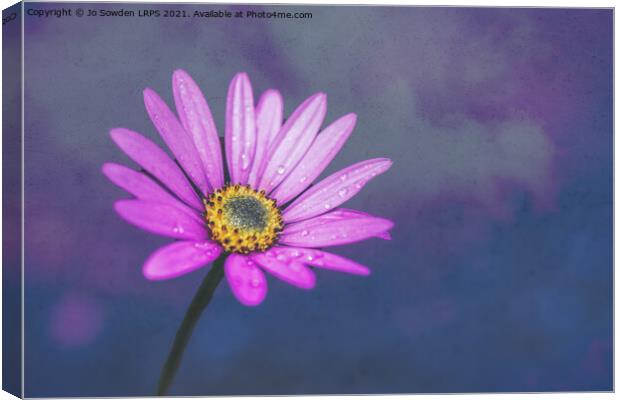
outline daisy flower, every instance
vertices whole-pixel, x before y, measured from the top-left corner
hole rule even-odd
[[[115,163],[104,163],[103,173],[114,183],[135,197],[117,201],[113,207],[123,219],[147,231],[178,240],[155,251],[143,265],[144,276],[151,280],[164,280],[186,274],[225,256],[224,272],[233,294],[244,306],[260,305],[267,293],[266,272],[296,287],[310,289],[316,285],[313,267],[360,275],[369,275],[369,269],[361,264],[321,249],[360,241],[374,237],[389,239],[389,231],[393,226],[392,221],[340,206],[355,195],[373,178],[389,169],[392,161],[385,158],[369,159],[347,167],[312,185],[342,147],[354,128],[357,115],[348,113],[319,132],[326,113],[326,94],[318,93],[308,98],[283,123],[283,101],[279,92],[271,89],[263,93],[256,106],[250,81],[245,73],[238,73],[230,84],[227,97],[224,156],[211,111],[199,87],[185,71],[176,70],[172,79],[177,116],[153,89],[144,90],[144,103],[151,120],[172,154],[173,158],[149,139],[129,129],[120,128],[111,130],[111,137],[124,153],[141,167],[140,172]]]

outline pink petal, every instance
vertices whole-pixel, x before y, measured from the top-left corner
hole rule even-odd
[[[297,108],[286,122],[270,147],[265,163],[264,172],[260,174],[261,178],[259,188],[269,192],[276,188],[291,172],[305,154],[312,143],[323,121],[326,111],[326,94],[318,93],[306,100]]]
[[[370,270],[366,267],[353,261],[337,255],[315,249],[288,247],[273,247],[271,250],[276,253],[276,257],[285,257],[286,260],[294,259],[304,264],[319,268],[342,272],[357,275],[370,275]]]
[[[244,305],[249,306],[255,306],[260,304],[266,296],[268,290],[266,279],[264,274],[249,257],[236,254],[230,254],[226,260],[224,268],[227,280],[235,297]]]
[[[226,127],[225,138],[227,163],[232,183],[246,184],[254,156],[256,144],[256,132],[253,95],[251,85],[248,76],[244,73],[239,73],[233,79],[229,87],[226,110]]]
[[[221,253],[222,249],[216,243],[209,241],[180,241],[162,247],[156,251],[148,258],[143,267],[143,273],[146,278],[150,280],[165,280],[189,273],[217,259]]]
[[[322,247],[333,246],[357,242],[379,235],[393,227],[393,223],[386,219],[371,216],[367,214],[345,209],[341,210],[336,210],[330,213],[286,226],[278,242],[292,246],[309,247]]]
[[[271,89],[263,93],[256,108],[256,122],[257,138],[255,155],[249,175],[248,182],[252,187],[257,187],[261,170],[270,145],[274,140],[282,125],[283,111],[283,101],[279,92],[275,90]]]
[[[209,192],[210,188],[208,183],[197,151],[191,136],[185,130],[181,125],[173,113],[162,99],[152,89],[144,89],[144,102],[148,113],[153,123],[163,139],[187,174],[200,190],[205,194]]]
[[[351,219],[364,218],[364,217],[373,218],[371,214],[356,210],[343,208],[339,208],[328,213],[299,222],[287,224],[285,229],[286,233],[291,233],[300,232],[309,228],[317,226],[326,223],[340,221],[346,221]]]
[[[361,190],[366,183],[376,176],[388,170],[392,164],[391,160],[384,158],[377,158],[360,162],[337,172],[331,175],[309,189],[292,203],[283,214],[284,221],[289,223],[306,219],[322,214],[338,206],[351,198]]]
[[[113,140],[128,156],[160,181],[176,195],[190,205],[197,209],[202,209],[202,205],[198,196],[177,165],[170,158],[167,154],[151,141],[139,134],[130,130],[122,128],[113,129],[110,133]]]
[[[181,209],[189,214],[198,215],[197,211],[190,208],[175,198],[157,183],[143,173],[131,169],[123,165],[112,163],[105,163],[102,168],[102,172],[115,184],[129,193],[133,195],[138,199],[143,200],[164,203]]]
[[[275,191],[271,193],[270,197],[274,198],[279,204],[283,204],[295,197],[304,190],[319,176],[340,150],[350,135],[356,123],[356,114],[348,114],[335,121],[321,132],[297,166]]]
[[[200,158],[206,176],[212,188],[221,188],[224,184],[223,163],[220,142],[215,124],[207,102],[195,81],[184,70],[176,70],[173,74],[173,90],[176,108],[183,126],[190,135]]]
[[[251,256],[254,261],[258,263],[261,267],[269,272],[276,277],[294,286],[304,289],[312,289],[315,285],[316,281],[314,273],[302,263],[293,259],[288,260],[282,257],[278,257],[271,249],[263,253],[257,253]]]
[[[194,240],[204,240],[208,237],[204,225],[199,222],[195,216],[186,213],[175,207],[166,204],[146,201],[142,200],[121,200],[114,203],[114,208],[121,217],[130,223],[150,232],[174,238]]]

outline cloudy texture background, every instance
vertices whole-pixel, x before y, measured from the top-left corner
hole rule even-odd
[[[107,132],[114,127],[134,128],[160,143],[143,107],[141,91],[150,86],[171,103],[171,72],[179,67],[188,71],[204,90],[222,135],[227,84],[237,71],[247,71],[257,94],[273,86],[283,93],[287,115],[309,95],[321,90],[328,94],[327,123],[350,111],[359,114],[356,130],[325,174],[366,158],[386,156],[395,161],[391,170],[365,187],[347,206],[394,219],[393,241],[372,240],[334,250],[373,268],[368,279],[319,270],[317,288],[307,293],[271,278],[268,298],[259,308],[244,308],[223,284],[198,325],[171,393],[176,395],[611,390],[612,375],[612,10],[404,8],[384,7],[268,7],[264,10],[312,11],[312,20],[279,20],[104,18],[25,18],[26,286],[25,381],[26,396],[100,396],[153,394],[160,369],[185,310],[206,271],[200,270],[172,281],[148,282],[140,274],[143,260],[167,239],[147,234],[121,221],[112,211],[112,201],[126,195],[105,180],[99,169],[106,160],[132,164],[112,143]],[[220,9],[224,7],[133,5],[124,9]],[[120,5],[88,5],[83,8],[120,9]],[[27,4],[26,8],[53,8],[42,4]]]

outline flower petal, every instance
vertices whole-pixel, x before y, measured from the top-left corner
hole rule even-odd
[[[310,269],[297,260],[292,259],[288,260],[282,257],[278,258],[274,251],[268,250],[267,252],[261,253],[257,253],[251,256],[254,261],[258,263],[261,267],[269,272],[276,277],[294,286],[304,289],[310,289],[314,287],[316,282],[315,276],[311,269]]]
[[[224,267],[227,280],[235,297],[243,304],[247,306],[255,306],[261,303],[266,296],[268,290],[265,275],[249,257],[236,254],[230,254],[226,260]]]
[[[319,176],[340,150],[350,135],[356,123],[356,114],[347,114],[331,124],[320,133],[307,152],[297,166],[275,190],[271,193],[270,197],[274,198],[279,204],[283,204],[292,199],[304,190]]]
[[[270,145],[274,140],[282,125],[283,111],[283,101],[279,92],[269,88],[261,97],[256,108],[256,130],[257,138],[255,155],[249,175],[248,182],[252,187],[257,187],[261,170],[265,164],[264,160],[269,150]]]
[[[340,256],[319,250],[306,248],[284,247],[273,247],[272,250],[276,253],[276,257],[286,257],[287,260],[294,259],[306,265],[310,265],[314,267],[347,273],[357,275],[370,275],[370,270],[366,267],[353,261]]]
[[[195,216],[188,214],[175,207],[163,203],[159,203],[141,200],[120,200],[115,203],[114,207],[118,214],[128,222],[150,232],[174,238],[194,240],[203,240],[207,238],[207,233],[205,227],[198,220]]]
[[[143,267],[143,273],[146,278],[150,280],[165,280],[189,273],[217,259],[221,253],[222,249],[216,243],[209,241],[178,241],[160,248],[153,253],[146,261]]]
[[[201,209],[202,205],[198,196],[179,168],[166,153],[151,141],[136,132],[122,128],[112,129],[110,133],[113,140],[129,157],[159,180],[177,196],[188,204],[197,209]]]
[[[301,104],[293,113],[281,129],[271,146],[265,161],[267,163],[261,176],[259,187],[269,193],[289,175],[303,157],[314,140],[325,116],[326,110],[326,95],[321,92],[312,96]]]
[[[192,139],[179,122],[176,117],[163,100],[152,90],[148,88],[144,90],[144,101],[146,109],[153,123],[163,139],[187,174],[200,190],[205,194],[209,192],[210,188],[203,170],[199,155]]]
[[[226,113],[226,125],[225,138],[227,163],[230,175],[231,182],[237,184],[246,184],[252,163],[256,145],[256,132],[253,95],[250,81],[246,73],[239,73],[233,79],[229,87],[227,100]]]
[[[179,208],[188,213],[195,215],[199,213],[195,210],[190,208],[174,197],[161,186],[143,173],[134,170],[123,165],[112,163],[105,163],[102,168],[102,172],[115,184],[129,193],[133,195],[138,199],[143,200],[164,203]]]
[[[345,210],[336,210],[327,214],[300,222],[289,225],[285,228],[279,240],[280,243],[292,246],[309,247],[324,247],[333,246],[357,242],[379,235],[393,227],[393,223],[386,219],[371,216],[364,213],[343,209]]]
[[[199,87],[186,71],[176,70],[173,74],[173,90],[176,108],[180,118],[182,125],[192,138],[196,149],[201,160],[204,171],[211,187],[216,189],[221,188],[224,184],[223,163],[220,142],[215,124],[209,107]]]
[[[283,214],[284,221],[289,223],[306,219],[322,214],[338,206],[351,198],[361,190],[366,183],[376,176],[388,170],[392,164],[391,160],[384,158],[377,158],[360,162],[337,172],[331,175],[312,187],[299,197],[287,208]]]

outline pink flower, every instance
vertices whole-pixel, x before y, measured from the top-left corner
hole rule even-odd
[[[143,273],[147,279],[158,280],[174,278],[211,263],[223,253],[227,254],[224,266],[225,274],[233,293],[242,304],[252,306],[260,304],[268,293],[264,270],[289,284],[305,289],[314,288],[315,276],[312,267],[327,269],[358,275],[369,275],[368,268],[348,259],[317,249],[360,241],[373,237],[388,239],[393,222],[358,211],[338,207],[358,193],[368,181],[389,169],[392,163],[388,158],[376,158],[360,162],[337,172],[310,187],[339,151],[353,130],[356,120],[356,114],[346,114],[318,133],[326,113],[326,94],[315,94],[302,103],[283,124],[283,102],[278,90],[267,90],[255,105],[251,84],[246,73],[237,73],[230,85],[226,104],[225,157],[229,178],[226,177],[220,142],[210,109],[198,86],[186,72],[178,70],[173,73],[173,91],[178,117],[152,89],[143,91],[147,113],[177,162],[151,141],[138,133],[122,128],[111,130],[112,140],[145,171],[138,172],[121,165],[106,162],[102,172],[114,183],[136,197],[129,200],[118,200],[114,206],[118,214],[127,221],[145,230],[178,240],[155,251],[144,264]]]

